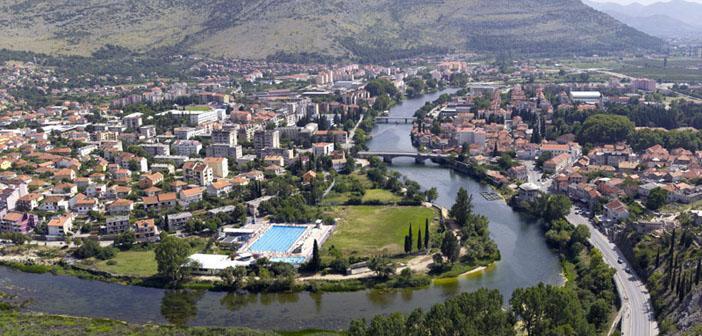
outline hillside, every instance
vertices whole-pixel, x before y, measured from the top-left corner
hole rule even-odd
[[[196,0],[0,0],[0,48],[47,53],[88,55],[108,43],[141,52],[156,50],[185,50],[196,54],[250,58],[264,58],[277,53],[294,54],[306,53],[333,56],[352,56],[365,59],[388,59],[423,53],[446,51],[501,51],[508,49],[514,52],[548,54],[587,53],[604,53],[613,51],[651,49],[660,46],[660,41],[625,25],[575,0],[313,0]]]
[[[702,23],[699,19],[702,15],[702,4],[681,0],[674,0],[667,2],[658,2],[647,5],[636,3],[626,5],[604,2],[585,1],[586,4],[613,17],[622,22],[634,28],[651,35],[662,38],[670,39],[701,40],[700,35],[702,35]]]

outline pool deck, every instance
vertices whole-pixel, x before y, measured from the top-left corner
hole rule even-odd
[[[321,225],[318,229],[315,224],[309,224],[301,225],[297,224],[271,223],[264,224],[257,224],[255,228],[256,232],[249,241],[242,245],[238,251],[240,253],[254,253],[261,256],[269,258],[304,257],[305,261],[311,257],[315,239],[320,247],[330,237],[335,227],[334,225]],[[305,227],[306,229],[290,246],[287,251],[283,252],[251,251],[251,247],[263,236],[265,235],[272,226],[284,226]],[[300,253],[292,253],[299,248]]]

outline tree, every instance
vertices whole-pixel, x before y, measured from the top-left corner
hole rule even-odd
[[[467,222],[469,217],[472,212],[472,196],[469,196],[466,190],[462,186],[457,193],[456,201],[450,210],[449,214],[456,222],[460,226],[464,226]]]
[[[447,231],[444,235],[441,246],[441,251],[444,256],[452,263],[458,260],[460,253],[460,247],[457,239],[455,235],[451,231]]]
[[[570,208],[574,205],[567,196],[563,195],[549,195],[546,201],[546,205],[543,216],[544,220],[551,222],[555,220],[560,219],[564,217],[570,213]]]
[[[417,248],[418,251],[422,251],[423,249],[423,244],[421,228],[418,228]]]
[[[316,239],[314,240],[312,257],[309,263],[309,270],[314,272],[318,272],[321,268],[321,259],[317,240]]]
[[[407,252],[411,252],[413,241],[414,243],[413,236],[412,224],[410,222],[409,227],[408,233],[409,245],[409,251]]]
[[[369,261],[368,266],[371,271],[375,272],[378,277],[383,278],[387,278],[391,275],[395,273],[395,266],[389,259],[382,257],[374,257]]]
[[[245,267],[238,266],[240,267],[229,267],[225,269],[221,272],[220,276],[222,280],[224,287],[237,290],[243,288],[247,275],[247,271]]]
[[[189,275],[190,268],[188,264],[188,257],[190,254],[190,246],[186,241],[173,236],[166,236],[155,249],[155,257],[158,267],[158,273],[169,281],[175,283],[179,282]]]
[[[668,195],[668,191],[662,188],[658,187],[651,190],[646,200],[645,204],[648,209],[655,211],[661,208],[665,203],[667,199]]]
[[[427,202],[431,203],[432,202],[438,198],[438,193],[437,188],[433,187],[432,187],[425,192],[425,195]]]
[[[610,305],[605,300],[600,298],[595,301],[590,307],[587,317],[588,321],[592,322],[599,329],[605,325],[608,320],[609,315],[611,311]]]
[[[620,142],[626,140],[630,133],[634,132],[634,123],[629,120],[626,116],[615,115],[611,114],[595,114],[586,119],[578,136],[578,139],[581,144],[603,144]]]
[[[122,250],[129,250],[136,242],[136,237],[133,231],[127,231],[120,233],[115,239],[113,243],[114,246]]]
[[[427,250],[428,249],[430,248],[429,244],[430,240],[429,225],[429,220],[427,217],[425,220],[425,225],[424,242],[424,246]]]
[[[698,285],[700,281],[702,269],[701,271],[701,265],[702,261],[699,259],[698,258],[697,266],[696,268],[694,281],[695,285]]]

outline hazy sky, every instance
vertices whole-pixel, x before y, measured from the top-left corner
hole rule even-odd
[[[648,4],[658,2],[668,2],[668,0],[662,0],[664,1],[658,0],[594,0],[592,1],[601,2],[609,2],[623,4],[628,4],[636,2],[643,4]],[[702,3],[702,0],[686,0],[692,2]]]

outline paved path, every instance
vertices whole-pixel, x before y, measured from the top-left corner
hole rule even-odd
[[[588,227],[591,233],[590,243],[595,247],[601,251],[605,261],[616,270],[614,277],[615,283],[620,294],[622,303],[622,335],[627,336],[645,336],[658,335],[658,327],[653,312],[650,296],[645,286],[642,282],[636,275],[627,273],[625,269],[631,269],[628,262],[619,249],[609,241],[609,239],[598,230],[594,228],[588,219],[576,213],[572,210],[570,214],[566,217],[568,221],[574,225],[584,224]],[[618,260],[622,261],[621,265]]]

